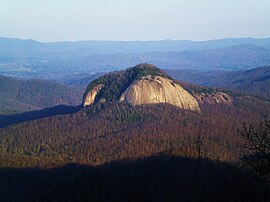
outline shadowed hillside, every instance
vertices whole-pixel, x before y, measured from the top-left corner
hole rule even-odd
[[[77,112],[82,107],[80,106],[76,106],[78,107],[72,106],[67,106],[61,105],[55,107],[43,109],[44,110],[38,110],[34,111],[26,112],[20,114],[4,115],[0,115],[0,128],[2,128],[10,125],[19,123],[43,118],[48,117],[50,117],[58,115],[68,114]]]
[[[0,201],[105,201],[179,201],[215,202],[241,201],[267,201],[267,196],[263,184],[256,178],[240,169],[225,163],[210,161],[206,159],[197,159],[176,157],[165,155],[158,155],[158,156],[137,160],[127,160],[119,162],[114,162],[96,167],[92,167],[74,164],[48,170],[36,169],[14,169],[4,168],[0,169]]]

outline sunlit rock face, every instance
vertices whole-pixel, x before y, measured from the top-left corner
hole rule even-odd
[[[103,86],[102,84],[96,86],[89,92],[88,93],[84,99],[83,106],[85,106],[93,104],[95,101],[96,96],[100,90]]]
[[[195,98],[178,84],[168,78],[164,78],[160,76],[147,76],[139,80],[133,82],[120,97],[120,101],[125,101],[133,105],[150,104],[165,103],[169,104],[185,109],[200,111],[199,105]]]
[[[157,104],[164,103],[173,105],[180,108],[196,111],[200,111],[199,103],[193,95],[182,87],[181,84],[159,69],[152,65],[148,64],[141,64],[131,68],[129,68],[124,71],[114,72],[105,75],[95,80],[88,85],[83,98],[83,106],[87,106],[99,102],[125,102],[135,106],[135,105],[152,104]]]

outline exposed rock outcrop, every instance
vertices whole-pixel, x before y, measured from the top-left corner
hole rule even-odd
[[[214,89],[186,84],[176,81],[164,72],[152,65],[146,64],[141,64],[131,68],[129,68],[124,71],[113,72],[105,75],[95,80],[89,84],[85,92],[83,100],[83,107],[94,103],[113,102],[120,102],[118,101],[126,102],[132,105],[151,104],[165,103],[173,105],[183,109],[186,109],[196,111],[200,111],[200,105],[207,103],[213,104],[226,103],[232,103],[233,98],[229,95],[223,92]]]
[[[84,99],[83,106],[85,106],[93,104],[95,101],[95,99],[98,93],[102,88],[102,87],[105,85],[101,84],[96,86],[89,92],[88,92]]]
[[[120,97],[120,101],[125,101],[133,105],[148,104],[162,103],[166,103],[185,109],[200,111],[199,105],[195,98],[178,84],[171,80],[160,76],[147,76],[139,80],[134,81],[126,90]]]
[[[194,94],[194,96],[199,103],[202,104],[208,103],[209,104],[217,104],[221,103],[232,104],[233,100],[233,98],[229,95],[227,93],[221,92],[217,92],[209,94],[207,93],[198,93]]]

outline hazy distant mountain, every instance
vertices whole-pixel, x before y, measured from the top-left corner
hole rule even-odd
[[[77,74],[65,76],[59,79],[57,79],[57,81],[69,86],[74,86],[79,88],[86,89],[86,88],[90,82],[99,77],[105,74],[105,73],[98,72],[96,73],[91,74],[83,73]]]
[[[157,52],[176,51],[182,51],[186,50],[191,51],[196,51],[208,49],[224,48],[234,46],[246,44],[264,47],[265,48],[270,48],[270,38],[261,39],[247,38],[231,38],[225,39],[204,41],[174,40],[150,41],[89,41],[67,42],[57,42],[45,43],[32,40],[23,40],[19,39],[7,38],[0,37],[0,52],[2,53],[6,52],[21,53],[25,52],[26,53],[39,51],[45,53],[53,52],[55,53],[60,52],[64,52],[68,53],[73,52],[82,53],[90,55],[104,54],[127,53],[141,53],[152,52],[159,51]]]
[[[30,79],[32,80],[24,80],[7,77],[0,75],[0,114],[6,114],[22,112],[50,107],[62,104],[67,105],[77,105],[81,103],[82,90],[65,86],[61,84],[55,83],[50,81],[38,80]]]
[[[207,41],[174,41],[170,40],[158,41],[91,41],[69,42],[43,43],[30,40],[10,39],[0,38],[0,74],[11,75],[26,77],[57,79],[57,78],[69,75],[88,72],[89,73],[109,71],[123,69],[129,66],[134,66],[139,63],[151,63],[161,68],[180,69],[186,68],[199,69],[214,69],[218,68],[229,69],[248,69],[270,64],[270,38],[264,39],[254,39],[250,38],[238,39],[227,39]]]
[[[240,91],[246,93],[260,96],[264,98],[270,99],[270,66],[263,66],[265,67],[260,67],[249,70],[241,71],[213,71],[207,72],[191,70],[164,70],[176,79],[205,86],[220,87],[226,88],[232,90]]]

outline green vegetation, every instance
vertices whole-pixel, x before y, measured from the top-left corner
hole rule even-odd
[[[246,95],[243,93],[232,91],[226,89],[211,87],[206,87],[194,84],[190,84],[182,82],[179,82],[181,86],[191,94],[197,93],[198,94],[204,93],[205,94],[210,94],[208,95],[214,94],[220,92],[225,93],[235,98],[238,97]]]
[[[197,85],[186,85],[185,88],[186,86],[186,90],[188,90],[188,92],[192,94],[195,93],[201,94],[202,93],[209,94],[213,94],[217,92],[218,92],[218,90],[214,88],[208,87],[204,87]]]
[[[159,76],[167,78],[172,79],[171,77],[164,72],[162,71],[158,68],[152,65],[148,64],[141,64],[126,70],[130,72],[130,74],[134,75],[132,74],[136,75],[135,78],[135,80],[139,80],[146,76],[150,75],[151,76]]]
[[[96,98],[96,100],[100,100],[101,98],[105,98],[106,100],[110,102],[114,101],[119,100],[120,96],[133,81],[142,79],[144,77],[149,75],[152,76],[161,76],[163,77],[173,79],[170,77],[165,73],[156,67],[152,65],[146,64],[142,64],[136,66],[132,68],[129,68],[124,71],[113,72],[105,75],[95,80],[89,84],[84,94],[84,96],[83,100],[84,100],[86,95],[96,86],[102,84],[106,86],[100,90]]]

